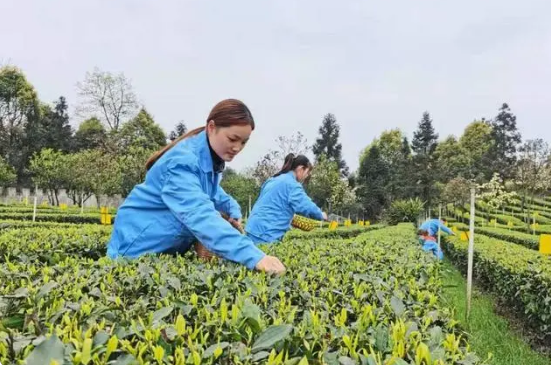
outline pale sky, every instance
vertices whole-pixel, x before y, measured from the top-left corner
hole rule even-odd
[[[239,169],[252,165],[274,145],[275,137],[301,131],[313,144],[324,113],[333,112],[340,124],[344,158],[352,169],[357,169],[359,152],[385,129],[400,128],[411,138],[424,110],[429,110],[440,138],[459,133],[474,119],[494,117],[503,102],[508,102],[517,118],[523,139],[541,137],[551,143],[551,1],[547,0],[381,1],[256,1],[48,0],[0,0],[0,64],[14,64],[23,70],[43,101],[53,101],[61,95],[66,96],[71,107],[76,104],[76,83],[95,67],[115,73],[122,72],[131,80],[139,99],[167,133],[182,119],[189,128],[203,125],[212,106],[222,99],[230,97],[241,99],[249,106],[258,125],[248,146],[230,166]]]

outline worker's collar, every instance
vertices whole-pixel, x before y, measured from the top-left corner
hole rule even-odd
[[[220,173],[224,171],[225,167],[225,163],[223,159],[218,156],[212,148],[209,141],[207,131],[200,132],[200,137],[202,141],[201,156],[201,165],[202,169],[206,172],[213,172]]]

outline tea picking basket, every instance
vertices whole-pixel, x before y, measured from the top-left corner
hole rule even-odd
[[[297,215],[295,215],[292,220],[291,225],[296,228],[305,231],[310,231],[314,229],[315,227],[319,225],[319,222],[315,220],[303,216]]]

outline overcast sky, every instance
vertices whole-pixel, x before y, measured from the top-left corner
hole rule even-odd
[[[340,123],[344,157],[353,169],[357,168],[359,152],[385,129],[400,127],[410,139],[424,110],[428,110],[441,137],[459,133],[474,119],[493,117],[503,101],[510,104],[524,138],[542,137],[551,143],[551,1],[547,0],[379,1],[332,1],[322,0],[276,1],[86,0],[0,0],[0,64],[14,64],[23,70],[43,101],[52,101],[64,94],[73,108],[77,100],[75,84],[95,67],[115,73],[122,72],[131,79],[139,99],[168,133],[180,119],[190,127],[202,126],[213,104],[226,97],[239,98],[248,104],[257,122],[257,128],[248,146],[230,166],[239,169],[251,165],[273,146],[275,137],[300,131],[313,143],[324,113],[333,112]]]

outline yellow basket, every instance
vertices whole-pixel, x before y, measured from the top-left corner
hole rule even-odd
[[[309,231],[313,230],[316,226],[319,226],[319,222],[315,220],[305,217],[299,215],[295,215],[292,220],[291,225],[296,228],[305,231]]]

